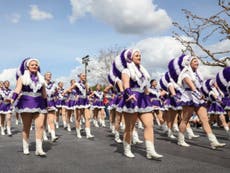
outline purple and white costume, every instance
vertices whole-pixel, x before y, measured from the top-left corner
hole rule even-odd
[[[89,108],[90,106],[86,90],[86,88],[82,81],[77,82],[75,83],[77,95],[78,95],[78,98],[76,102],[76,108],[79,109]]]
[[[149,82],[150,76],[144,67],[140,65],[139,67],[134,64],[131,59],[132,57],[132,53],[133,53],[139,50],[127,50],[122,52],[121,56],[119,58],[122,65],[123,63],[124,65],[123,56],[127,64],[122,66],[128,68],[123,68],[122,72],[130,77],[130,81],[129,84],[130,88],[126,88],[123,94],[123,97],[118,105],[117,110],[118,112],[135,113],[142,113],[151,112],[153,109],[152,105],[148,96],[144,91],[147,89],[147,86]],[[135,96],[136,100],[132,100],[128,101],[127,100],[131,95]],[[116,63],[116,58],[115,61]]]
[[[10,98],[12,95],[12,91],[11,89],[7,89],[3,88],[5,89],[0,90],[1,100],[2,100],[0,104],[0,114],[7,114],[12,113],[13,107],[12,109],[12,104],[8,102],[5,102],[4,99]]]
[[[67,94],[67,98],[65,100],[65,106],[63,106],[65,109],[70,110],[74,110],[76,106],[77,98],[78,96],[77,91],[74,87],[74,89],[72,89],[70,93]]]
[[[153,110],[162,110],[162,111],[164,110],[163,106],[162,101],[160,98],[159,89],[151,87],[147,90],[149,91],[149,95],[148,96],[150,100],[151,105],[153,106]]]
[[[103,101],[103,94],[105,94],[101,91],[94,91],[93,103],[92,104],[92,109],[96,109],[94,108],[99,109],[104,109],[105,107]]]
[[[47,105],[48,111],[57,111],[55,100],[56,90],[56,86],[54,82],[50,82],[46,84],[47,101]]]
[[[65,96],[62,95],[64,91],[64,89],[63,88],[59,88],[57,89],[56,98],[57,96],[56,107],[58,108],[62,108],[65,104],[65,98],[66,100]]]
[[[197,70],[194,72],[191,67],[190,64],[191,60],[192,62],[193,57],[188,56],[184,56],[182,62],[182,64],[184,67],[180,74],[178,78],[178,83],[181,87],[183,90],[181,97],[182,106],[191,106],[198,107],[203,106],[205,105],[205,101],[202,99],[200,98],[202,97],[201,92],[201,88],[203,80],[202,80],[201,76],[198,72],[198,70]],[[196,91],[192,91],[190,87],[182,80],[186,78],[186,77],[190,79],[194,84],[196,88]]]
[[[19,113],[47,113],[47,101],[43,98],[42,93],[43,86],[44,88],[46,84],[45,83],[44,77],[41,75],[39,71],[38,71],[36,75],[29,72],[30,71],[26,69],[26,63],[28,63],[27,60],[31,60],[32,59],[28,59],[24,61],[20,67],[17,73],[18,77],[21,77],[22,83],[22,89],[16,105],[15,106],[15,111]]]
[[[225,111],[230,111],[230,74],[229,76],[230,72],[230,67],[226,67],[216,75],[216,81],[218,86],[222,92],[223,92],[224,96],[222,100]]]

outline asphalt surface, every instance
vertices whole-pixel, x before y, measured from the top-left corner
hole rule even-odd
[[[163,161],[149,160],[145,158],[145,149],[144,144],[134,145],[132,146],[132,150],[136,157],[132,160],[122,155],[123,151],[122,144],[117,144],[115,143],[108,127],[108,121],[106,128],[99,127],[101,128],[92,127],[92,133],[96,137],[92,140],[86,139],[84,131],[82,133],[82,139],[77,139],[74,127],[70,133],[61,127],[56,132],[60,138],[56,143],[48,142],[44,142],[44,149],[47,153],[47,158],[42,158],[34,155],[35,145],[34,131],[31,131],[30,142],[30,155],[27,156],[22,153],[21,131],[22,125],[16,126],[13,121],[12,131],[13,135],[12,137],[4,136],[0,136],[0,173],[65,173],[71,172],[80,173],[149,173],[185,173],[195,172],[206,173],[230,173],[230,140],[228,140],[223,129],[215,127],[214,132],[221,142],[227,143],[226,147],[216,150],[210,149],[208,140],[202,130],[194,128],[195,133],[200,135],[201,137],[196,139],[188,140],[187,141],[191,146],[187,148],[176,145],[176,140],[170,140],[155,126],[155,147],[157,152],[164,155]],[[143,139],[143,130],[139,130],[140,138]]]

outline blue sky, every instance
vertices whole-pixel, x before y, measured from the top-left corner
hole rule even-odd
[[[5,69],[16,68],[23,58],[30,56],[40,59],[43,72],[51,71],[55,79],[61,76],[68,76],[75,67],[81,65],[76,62],[76,57],[82,57],[88,54],[93,58],[97,56],[99,50],[117,46],[122,47],[127,47],[149,38],[171,36],[171,33],[174,28],[168,23],[172,21],[184,22],[184,17],[180,9],[185,8],[191,10],[195,13],[204,16],[208,16],[218,11],[217,0],[155,0],[151,2],[151,0],[113,0],[114,4],[109,5],[108,0],[93,0],[98,4],[98,7],[93,7],[89,5],[90,3],[94,5],[91,0],[22,0],[18,1],[14,0],[0,0],[0,61],[0,73]],[[131,28],[140,25],[138,19],[131,19],[131,17],[136,18],[139,14],[144,16],[144,12],[142,8],[135,7],[135,3],[140,3],[140,7],[145,7],[144,3],[148,4],[149,2],[155,5],[160,9],[164,10],[164,20],[155,21],[156,23],[165,24],[160,31],[156,29],[157,31],[150,27],[146,18],[146,27],[151,28],[147,31],[140,27],[137,32]],[[126,18],[118,15],[121,23],[125,23],[124,27],[119,25],[119,21],[115,19],[117,13],[123,13],[126,8],[122,8],[118,1],[128,4],[127,13],[135,14],[137,15],[131,15]],[[31,17],[31,10],[35,10],[34,18]],[[82,8],[78,11],[77,5],[82,3]],[[70,15],[74,17],[74,22],[69,19]],[[45,16],[39,18],[42,12]],[[89,2],[89,4],[84,4],[85,2]],[[74,16],[74,12],[78,14]],[[112,15],[109,15],[110,10]],[[116,11],[117,9],[122,11]]]

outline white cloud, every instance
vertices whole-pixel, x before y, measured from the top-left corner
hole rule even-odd
[[[8,69],[4,69],[0,74],[0,81],[4,81],[6,80],[10,81],[11,87],[13,90],[16,84],[16,68],[10,68]]]
[[[69,18],[71,23],[72,23],[82,16],[87,12],[96,17],[100,19],[111,26],[115,28],[118,32],[128,34],[135,34],[152,33],[159,32],[166,29],[171,26],[172,21],[165,10],[159,8],[154,4],[152,0],[144,0],[138,1],[128,0],[99,0],[95,1],[89,0],[70,0],[72,7],[72,14]]]
[[[170,59],[177,57],[181,54],[182,46],[178,41],[171,37],[166,36],[164,37],[158,37],[148,38],[140,41],[134,45],[130,46],[140,49],[142,53],[142,60],[143,66],[147,68],[152,77],[158,79],[163,73],[167,71],[167,66]]]
[[[141,50],[142,54],[142,64],[148,71],[151,75],[152,78],[159,80],[162,75],[168,70],[168,62],[173,58],[177,57],[181,55],[181,51],[183,47],[180,43],[173,38],[168,36],[162,37],[154,37],[145,39],[138,42],[129,46],[132,48],[137,48]],[[103,67],[104,63],[100,63],[98,60],[92,59],[89,64],[89,69],[91,70],[88,74],[88,78],[91,85],[101,81],[101,76],[107,77],[105,68]],[[216,74],[221,70],[221,67],[215,67],[205,66],[201,64],[199,68],[202,73],[203,79],[211,78],[215,78]],[[84,66],[81,65],[72,70],[70,75],[67,77],[61,77],[62,81],[66,81],[66,82],[69,87],[69,81],[74,78],[77,79],[77,74],[84,71]],[[223,47],[228,46],[226,42],[222,43],[218,43],[215,45],[210,45],[214,48],[219,49],[218,47]],[[81,58],[75,59],[81,64]]]
[[[31,5],[30,8],[31,6],[30,13],[30,18],[33,20],[39,21],[40,20],[52,19],[53,17],[54,16],[50,13],[43,11],[40,10],[37,5]]]
[[[10,22],[15,24],[19,23],[20,19],[21,19],[21,15],[17,13],[13,13],[13,14],[7,16],[7,18]]]

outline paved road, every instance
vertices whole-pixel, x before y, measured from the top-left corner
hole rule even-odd
[[[45,141],[44,148],[48,155],[46,158],[41,158],[35,155],[34,131],[32,131],[30,148],[31,152],[29,156],[23,155],[21,141],[21,125],[17,126],[14,125],[12,130],[14,134],[13,137],[4,136],[0,136],[0,173],[40,173],[44,172],[49,173],[67,173],[71,172],[78,173],[143,173],[156,173],[160,172],[165,173],[177,173],[184,172],[188,173],[192,172],[209,173],[230,173],[230,140],[227,140],[223,129],[214,129],[214,131],[220,139],[221,142],[226,142],[227,146],[216,151],[209,148],[209,143],[202,130],[200,129],[194,129],[194,131],[202,136],[195,140],[190,140],[189,143],[193,145],[188,148],[181,147],[177,145],[175,140],[169,140],[163,135],[159,129],[155,128],[156,140],[156,149],[159,153],[164,155],[163,161],[147,160],[145,157],[145,153],[144,144],[136,145],[132,147],[133,151],[136,156],[134,159],[125,158],[122,154],[122,145],[114,143],[113,137],[110,133],[108,128],[98,128],[92,127],[92,132],[95,136],[94,140],[86,140],[84,133],[82,139],[77,139],[73,128],[72,132],[68,132],[61,128],[57,129],[57,135],[61,137],[56,143],[46,142]],[[143,138],[143,131],[139,130],[142,140]]]

